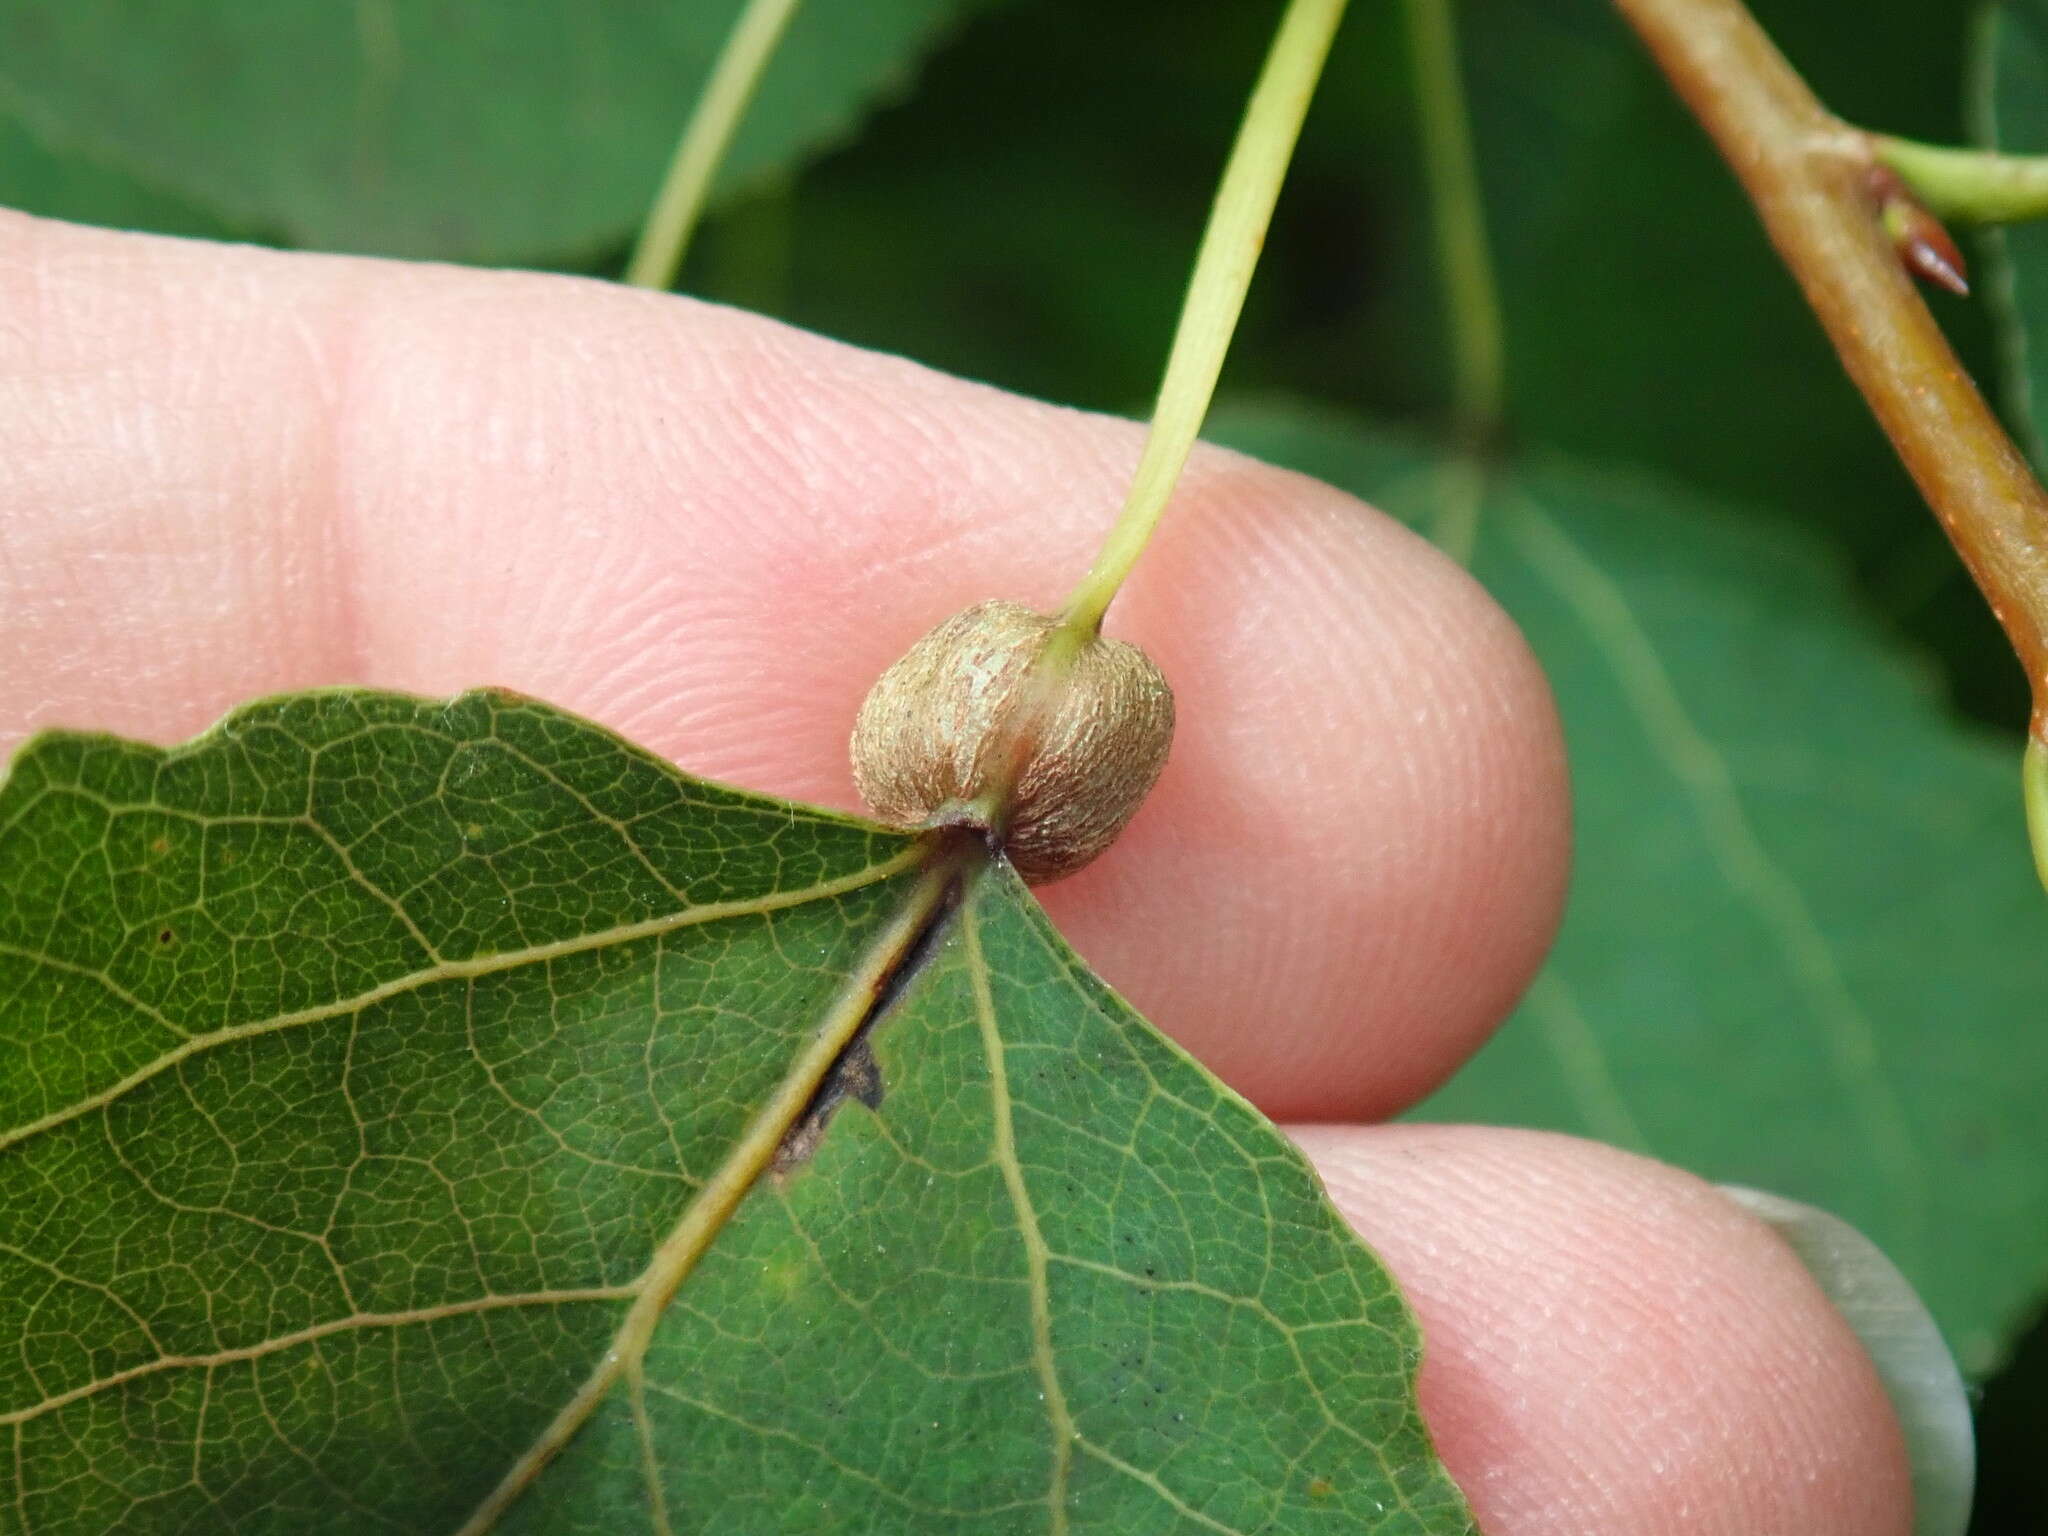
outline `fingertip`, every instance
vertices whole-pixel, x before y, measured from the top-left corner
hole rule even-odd
[[[1427,1339],[1419,1393],[1427,1422],[1488,1536],[1562,1536],[1589,1531],[1626,1531],[1635,1536],[1783,1531],[1812,1536],[1905,1536],[1913,1507],[1903,1441],[1876,1373],[1855,1336],[1784,1242],[1765,1224],[1689,1174],[1610,1148],[1549,1134],[1478,1127],[1392,1126],[1371,1129],[1309,1128],[1296,1132],[1343,1211],[1394,1272],[1419,1316]]]
[[[1569,797],[1561,737],[1548,684],[1517,628],[1467,572],[1413,532],[1336,490],[1304,477],[1219,452],[1198,457],[1163,534],[1122,601],[1124,631],[1152,649],[1179,693],[1182,724],[1167,774],[1117,851],[1046,900],[1085,954],[1143,1010],[1166,1023],[1210,1065],[1280,1119],[1377,1119],[1415,1101],[1455,1070],[1510,1010],[1555,934],[1569,860]]]

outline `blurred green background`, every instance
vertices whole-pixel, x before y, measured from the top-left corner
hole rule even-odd
[[[1525,625],[1555,678],[1576,758],[1582,855],[1558,961],[1496,1044],[1423,1114],[1505,1120],[1589,1133],[1841,1211],[1881,1241],[1925,1294],[1982,1394],[1980,1532],[2048,1531],[2048,1116],[2042,1116],[2048,917],[2026,862],[2015,784],[2026,691],[2010,653],[1711,151],[1602,0],[1463,0],[1465,75],[1507,325],[1507,444],[1484,509],[1474,567]],[[809,0],[742,131],[682,283],[689,291],[1049,400],[1142,415],[1156,380],[1213,183],[1278,8],[1235,0]],[[616,274],[736,0],[550,0],[501,9],[426,1],[10,0],[0,8],[0,203],[87,222],[294,246]],[[1391,0],[1357,0],[1324,79],[1225,380],[1213,434],[1326,476],[1430,527],[1450,385],[1402,10]],[[2048,6],[1761,0],[1753,8],[1830,105],[1853,122],[1939,142],[1989,136],[2048,152]],[[2032,443],[2029,324],[2048,321],[2048,238],[2031,229],[1969,241],[1979,297],[1931,300],[1967,362]]]

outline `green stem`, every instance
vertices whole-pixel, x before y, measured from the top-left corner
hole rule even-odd
[[[1504,394],[1503,323],[1488,239],[1451,0],[1407,0],[1406,6],[1426,180],[1452,338],[1454,413],[1461,431],[1481,438],[1497,430]]]
[[[2030,736],[2023,751],[2022,772],[2023,801],[2037,875],[2044,887],[2048,887],[2048,750],[2037,737]]]
[[[797,5],[799,0],[747,0],[682,134],[625,273],[627,284],[663,290],[673,288],[716,172],[734,132]]]
[[[2019,755],[2019,797],[2028,809],[2028,842],[2034,843],[2034,869],[2044,887],[2048,887],[2048,750],[2037,735],[2029,735],[2028,750]]]
[[[1426,182],[1442,279],[1453,364],[1453,426],[1457,450],[1440,475],[1434,541],[1463,562],[1471,559],[1487,478],[1486,463],[1500,428],[1505,390],[1504,327],[1496,277],[1491,257],[1451,0],[1407,0],[1406,9]]]
[[[1241,310],[1285,172],[1344,5],[1344,0],[1290,0],[1240,127],[1203,236],[1147,438],[1124,505],[1092,567],[1073,592],[1061,617],[1062,631],[1085,641],[1098,631],[1104,612],[1148,543],[1199,432]]]
[[[1878,159],[1895,171],[1932,214],[1941,219],[1972,223],[2008,223],[2048,217],[2048,156],[2018,156],[1990,151],[1945,148],[1882,135],[1871,135],[1871,146]]]

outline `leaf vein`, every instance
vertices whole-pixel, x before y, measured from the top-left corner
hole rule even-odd
[[[18,1426],[67,1405],[166,1371],[189,1368],[211,1369],[258,1359],[343,1333],[376,1328],[408,1326],[511,1308],[631,1300],[635,1293],[632,1285],[555,1290],[492,1296],[386,1313],[354,1314],[250,1344],[202,1354],[164,1355],[47,1397],[38,1403],[0,1413],[0,1424]]]
[[[1178,1514],[1210,1530],[1224,1533],[1228,1536],[1246,1536],[1239,1528],[1225,1524],[1194,1508],[1178,1496],[1156,1475],[1124,1461],[1093,1442],[1084,1439],[1079,1442],[1081,1450],[1119,1473],[1144,1485]]]
[[[1873,1146],[1919,1226],[1925,1224],[1926,1170],[1900,1102],[1883,1079],[1875,1029],[1852,995],[1837,958],[1798,884],[1767,852],[1751,823],[1731,768],[1689,713],[1660,655],[1621,591],[1559,525],[1527,498],[1520,498],[1513,523],[1517,540],[1535,569],[1577,618],[1612,667],[1647,739],[1689,797],[1707,835],[1706,842],[1731,889],[1743,898],[1772,935],[1827,1042],[1833,1063]]]
[[[1039,1500],[1021,1501],[974,1510],[928,1504],[913,1499],[872,1472],[841,1460],[825,1448],[780,1425],[756,1423],[717,1403],[699,1399],[658,1381],[648,1381],[647,1388],[650,1392],[729,1423],[749,1433],[781,1441],[807,1452],[828,1466],[861,1483],[911,1513],[953,1519],[978,1519],[1011,1511],[1036,1507]]]
[[[1026,1258],[1034,1359],[1052,1433],[1052,1462],[1049,1495],[1049,1536],[1063,1536],[1068,1528],[1067,1498],[1073,1446],[1079,1436],[1059,1382],[1052,1343],[1047,1251],[1015,1145],[1013,1112],[1004,1047],[998,1025],[975,913],[970,903],[961,913],[963,939],[977,1017],[988,1066],[995,1157],[1016,1215]]]
[[[410,972],[346,998],[195,1035],[164,1026],[184,1038],[181,1044],[102,1090],[64,1108],[0,1132],[0,1151],[77,1119],[116,1100],[186,1059],[217,1046],[353,1014],[389,999],[440,982],[479,977],[725,919],[766,914],[861,889],[912,867],[922,854],[915,845],[891,859],[841,879],[821,882],[808,888],[739,901],[703,904],[657,917],[565,939],[463,961],[450,961]]]

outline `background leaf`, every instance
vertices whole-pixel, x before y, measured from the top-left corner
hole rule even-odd
[[[16,120],[0,114],[0,200],[50,216],[77,222],[153,230],[160,233],[208,238],[230,238],[235,232],[218,220],[176,199],[84,158],[52,151]]]
[[[1984,1389],[1978,1415],[1980,1478],[1972,1526],[1973,1536],[2035,1529],[2048,1502],[2048,1476],[2036,1451],[2048,1438],[2048,1314],[2037,1305],[2031,1326],[2009,1350],[2006,1366]],[[2001,357],[1996,375],[1979,375],[1987,386],[2002,385],[2004,415],[2038,469],[2043,465],[2048,419],[2048,356],[2039,330],[2048,319],[2048,227],[2021,224],[1985,233],[1987,306],[2000,323]],[[2048,153],[2048,7],[2035,0],[2008,0],[1981,8],[1970,63],[1974,138],[2017,152]]]
[[[1935,531],[1727,168],[1607,0],[1556,0],[1541,7],[1482,0],[1465,27],[1473,112],[1510,333],[1510,414],[1522,436],[1606,463],[1636,463],[1831,531],[1871,560],[1889,552],[1900,531],[1929,534],[1923,553],[1943,552]],[[1913,0],[1883,0],[1858,8],[1855,47],[1844,48],[1840,8],[1797,0],[1761,0],[1751,8],[1834,111],[1896,132],[1952,141],[1961,133],[1962,8],[1940,17]],[[1989,358],[1978,308],[1942,301],[1943,317],[1973,357]],[[1869,502],[1891,513],[1872,527]]]
[[[2016,824],[2016,763],[2008,746],[1945,719],[1925,669],[1905,664],[1845,599],[1841,575],[1803,538],[1651,479],[1543,457],[1505,474],[1487,501],[1474,570],[1524,627],[1555,685],[1573,757],[1578,830],[1574,893],[1558,948],[1523,1008],[1471,1065],[1423,1107],[1428,1117],[1557,1127],[1640,1149],[1716,1179],[1776,1191],[1836,1212],[1876,1240],[1925,1297],[1968,1370],[1984,1371],[2048,1272],[2048,1139],[2032,1078],[2004,1067],[2034,1039],[2048,979],[2038,892]],[[1225,440],[1330,480],[1426,523],[1434,502],[1431,459],[1415,448],[1331,414],[1271,406],[1234,412],[1216,425]]]
[[[438,0],[370,0],[355,6],[65,0],[9,6],[0,16],[0,104],[41,136],[232,224],[298,244],[348,251],[533,265],[592,254],[625,241],[641,220],[684,119],[739,9],[739,0],[677,5],[601,0],[555,5],[469,6]],[[740,188],[846,137],[877,99],[902,88],[912,63],[971,0],[872,0],[801,7],[724,164],[723,187]],[[37,207],[34,185],[0,179],[0,198]]]
[[[1979,138],[2017,153],[2048,153],[2048,5],[2035,0],[2009,0],[1986,10],[1977,64],[1982,94]],[[2038,465],[2048,428],[2048,342],[2037,333],[2048,320],[2048,225],[2024,224],[2003,228],[1997,235],[2001,281],[1996,289],[2006,348],[2006,413],[2020,425],[2024,442]]]
[[[1392,1284],[1330,1206],[1297,1149],[1091,978],[1007,870],[991,869],[949,913],[923,844],[865,823],[703,784],[545,705],[485,693],[440,703],[336,692],[258,703],[176,750],[56,734],[26,748],[0,792],[0,1331],[18,1344],[0,1357],[0,1503],[30,1531],[471,1530],[486,1512],[528,1532],[1042,1531],[1055,1504],[1069,1532],[1298,1531],[1359,1522],[1417,1536],[1470,1531],[1462,1500],[1431,1452],[1412,1394],[1420,1339]]]

